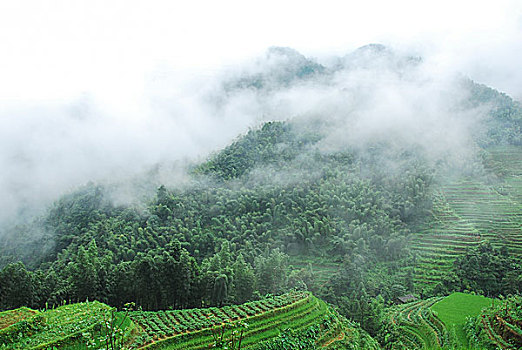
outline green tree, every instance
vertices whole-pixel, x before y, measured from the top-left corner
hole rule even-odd
[[[234,302],[240,304],[245,302],[251,299],[254,291],[255,281],[255,277],[254,272],[252,268],[244,259],[243,255],[240,253],[237,258],[232,268],[234,272],[233,288]]]
[[[0,271],[0,309],[12,309],[24,306],[33,306],[34,302],[34,298],[32,278],[31,272],[27,271],[23,263],[20,262],[9,264]]]
[[[286,283],[287,267],[288,256],[276,249],[267,255],[256,257],[255,262],[255,270],[257,286],[257,289],[262,295],[270,293],[281,293]]]
[[[228,280],[227,276],[223,274],[222,274],[215,278],[213,293],[212,296],[212,300],[213,304],[219,307],[221,307],[227,298],[228,294],[228,287],[227,289]]]

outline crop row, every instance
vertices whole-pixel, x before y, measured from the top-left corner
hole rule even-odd
[[[487,317],[482,317],[482,322],[484,326],[484,328],[490,340],[494,343],[501,349],[513,349],[513,347],[502,338],[495,330],[491,323],[491,320]]]
[[[443,192],[439,192],[435,197],[432,215],[431,219],[424,228],[414,239],[412,248],[419,254],[416,271],[415,282],[421,285],[429,284],[429,282],[439,280],[442,275],[449,269],[450,269],[455,258],[464,253],[467,248],[478,244],[481,240],[479,233],[470,223],[457,215],[444,196]]]
[[[160,339],[174,336],[178,334],[188,333],[221,325],[225,323],[233,322],[246,319],[279,308],[285,307],[305,298],[308,297],[308,293],[294,292],[278,296],[274,296],[261,300],[238,305],[226,306],[222,308],[191,309],[185,310],[150,312],[137,311],[130,314],[131,319],[140,326],[143,331],[139,342],[144,343],[149,343]]]
[[[16,309],[0,312],[0,331],[22,320],[32,316],[36,313],[36,311],[25,307]]]
[[[264,313],[247,318],[248,326],[244,322],[234,322],[210,328],[203,329],[192,332],[181,334],[151,343],[145,346],[146,350],[159,349],[167,349],[171,350],[178,349],[201,349],[208,348],[213,342],[213,332],[219,331],[225,328],[225,338],[229,337],[236,330],[240,328],[243,330],[243,335],[242,348],[247,348],[262,341],[278,335],[281,329],[291,328],[294,329],[305,327],[317,321],[326,311],[326,305],[311,295],[307,294],[307,297],[283,307],[273,309]]]
[[[468,320],[465,328],[469,338],[488,347],[492,344],[495,348],[512,350],[517,349],[522,349],[522,298],[519,296],[513,296],[503,300],[498,303],[482,310],[481,314],[474,318]]]
[[[444,325],[433,313],[430,308],[434,304],[442,298],[436,297],[403,305],[397,307],[391,312],[390,317],[391,322],[399,326],[402,333],[403,341],[410,344],[413,348],[434,347],[441,347],[446,333],[446,329]]]

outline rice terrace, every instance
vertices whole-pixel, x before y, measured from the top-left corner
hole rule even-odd
[[[171,311],[134,311],[116,314],[117,321],[121,326],[121,339],[117,334],[113,335],[115,344],[128,346],[134,349],[202,349],[225,345],[230,348],[263,349],[270,346],[266,341],[276,337],[286,337],[287,341],[297,347],[306,344],[328,349],[342,348],[348,344],[364,344],[370,348],[379,349],[378,344],[367,335],[311,294],[304,292],[294,292],[285,295],[272,297],[244,304],[220,308],[194,309]],[[50,349],[54,348],[73,349],[85,348],[86,344],[103,347],[108,331],[104,324],[108,319],[108,307],[95,301],[78,304],[66,305],[42,312],[30,312],[35,315],[25,321],[22,320],[0,331],[0,348],[13,349]],[[298,332],[303,332],[305,336],[300,336]],[[281,328],[285,330],[284,334],[280,333]],[[12,312],[20,314],[19,309]],[[265,345],[259,346],[265,340]]]

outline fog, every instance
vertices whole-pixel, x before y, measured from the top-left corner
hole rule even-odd
[[[480,131],[480,121],[486,116],[488,106],[472,110],[461,109],[461,103],[468,96],[456,81],[463,75],[517,97],[522,97],[522,74],[518,63],[522,61],[522,7],[517,1],[502,1],[493,5],[477,2],[454,5],[436,2],[422,10],[415,2],[403,1],[394,7],[376,2],[357,7],[328,2],[319,7],[303,6],[301,16],[289,4],[277,9],[274,3],[248,8],[240,2],[227,2],[220,7],[203,2],[183,8],[163,2],[152,2],[148,8],[138,2],[118,2],[106,8],[102,3],[72,1],[46,7],[33,1],[29,7],[2,4],[0,43],[5,49],[0,62],[0,123],[0,222],[10,221],[24,214],[38,213],[64,193],[90,181],[105,183],[129,183],[157,169],[151,183],[179,184],[187,181],[184,169],[187,164],[203,160],[249,129],[269,120],[295,120],[304,123],[321,121],[321,130],[326,136],[318,146],[324,152],[348,147],[360,150],[375,142],[388,142],[390,149],[419,148],[432,160],[449,159],[458,164],[468,162],[476,152],[470,136]],[[313,73],[296,78],[300,68],[309,63],[315,68]],[[127,186],[128,193],[118,197],[123,202],[133,199],[132,186]],[[357,50],[359,46],[378,41],[386,45]],[[253,79],[262,80],[262,88],[244,84]],[[266,49],[274,45],[295,48],[300,52],[284,49]]]

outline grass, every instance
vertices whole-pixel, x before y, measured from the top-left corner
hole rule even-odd
[[[478,315],[482,309],[491,305],[493,300],[487,297],[457,292],[450,295],[432,306],[432,310],[436,312],[439,318],[445,325],[447,329],[450,329],[454,326],[459,343],[463,346],[467,346],[468,342],[463,327],[466,320],[466,317]]]
[[[388,322],[397,326],[400,332],[400,337],[407,349],[448,349],[452,348],[467,349],[473,344],[469,344],[463,327],[467,318],[479,315],[482,309],[491,305],[493,299],[480,296],[456,292],[446,297],[435,297],[395,306],[389,309]]]

